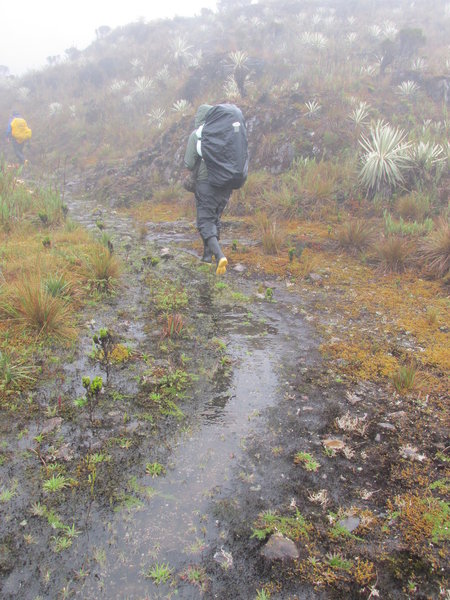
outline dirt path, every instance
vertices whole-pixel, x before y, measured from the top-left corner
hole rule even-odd
[[[25,402],[31,411],[9,412],[1,422],[2,446],[0,512],[0,592],[4,600],[47,598],[171,598],[311,600],[373,597],[373,591],[396,600],[405,599],[420,573],[420,598],[442,597],[448,516],[444,500],[446,449],[438,424],[433,435],[427,398],[395,395],[388,386],[365,380],[342,380],[335,362],[324,359],[319,351],[320,337],[316,330],[338,320],[345,335],[345,320],[331,299],[338,291],[319,281],[267,279],[232,269],[220,281],[191,250],[196,234],[191,222],[148,223],[145,237],[126,216],[81,199],[68,199],[71,217],[98,236],[106,234],[125,267],[115,293],[85,306],[77,345],[63,355],[60,349],[47,348],[44,381]],[[93,336],[102,327],[111,331],[125,358],[114,362],[108,379],[92,348]],[[83,376],[106,380],[92,419],[75,402],[84,395]],[[168,315],[181,315],[182,335],[164,335]],[[244,235],[232,221],[224,226],[225,247]],[[266,557],[273,544],[285,559]],[[280,550],[280,534],[292,541]]]
[[[89,359],[93,332],[104,326],[111,330],[140,356],[155,347],[155,335],[149,333],[150,322],[146,256],[158,256],[162,246],[169,246],[172,257],[156,267],[164,280],[181,280],[190,292],[191,341],[181,345],[197,371],[187,399],[178,403],[185,417],[149,425],[142,416],[142,406],[135,402],[141,392],[140,380],[146,365],[136,360],[112,372],[107,403],[103,402],[97,416],[101,426],[91,429],[76,414],[55,423],[46,418],[20,425],[4,432],[9,452],[28,452],[26,461],[14,460],[10,466],[15,472],[18,489],[9,508],[15,519],[15,542],[3,546],[8,574],[2,581],[2,598],[66,597],[107,598],[179,597],[253,597],[259,584],[248,576],[248,557],[235,547],[219,513],[224,506],[245,503],[247,495],[261,503],[274,495],[283,473],[243,472],[247,440],[267,435],[267,409],[276,407],[286,392],[285,373],[301,359],[305,365],[318,362],[317,341],[286,293],[276,290],[277,302],[255,297],[256,284],[230,271],[223,289],[216,290],[216,277],[200,268],[197,260],[182,248],[195,235],[187,223],[165,224],[150,229],[146,242],[138,241],[130,220],[101,208],[94,211],[83,201],[68,200],[72,218],[95,232],[100,221],[127,265],[116,296],[87,310],[77,349],[69,360],[55,370],[54,378],[37,392],[42,409],[50,407],[59,395],[64,405],[83,394],[82,376],[101,374],[101,369]],[[97,468],[98,478],[90,493],[82,483],[55,496],[43,492],[37,450],[46,464],[64,462],[63,471],[84,478],[85,457],[93,452],[109,458]],[[73,524],[77,532],[67,549],[58,548],[59,526],[52,525],[51,515],[57,515],[68,528]],[[166,565],[171,570],[167,583],[158,583],[148,575],[153,567]],[[146,465],[158,461],[165,473],[158,478],[146,473]],[[195,564],[200,571],[199,581],[189,580],[188,572]],[[43,444],[37,449],[36,435],[50,427]],[[244,480],[249,484],[239,492],[237,486]],[[26,533],[20,532],[19,521]]]

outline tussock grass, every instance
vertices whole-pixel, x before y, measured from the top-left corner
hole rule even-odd
[[[73,336],[74,330],[71,324],[72,318],[72,311],[67,302],[55,296],[48,292],[40,273],[25,273],[22,278],[15,283],[2,303],[0,308],[2,317],[17,325],[22,329],[34,332],[37,336],[52,336],[58,338],[68,338]]]
[[[415,365],[405,365],[399,367],[398,371],[392,376],[392,382],[396,391],[400,394],[412,390],[414,387],[416,380],[417,371]]]
[[[440,278],[448,276],[450,269],[450,226],[448,222],[442,218],[433,232],[423,240],[419,247],[417,255],[417,261],[423,268],[425,272],[433,277]]]
[[[285,236],[280,228],[278,228],[276,222],[271,219],[265,212],[258,212],[254,218],[254,223],[260,234],[264,254],[271,255],[278,255],[284,240]]]
[[[110,292],[116,284],[121,270],[120,261],[103,246],[97,246],[86,258],[84,264],[84,270],[91,288],[101,292]]]
[[[0,390],[8,392],[10,390],[20,389],[23,386],[35,382],[35,370],[32,365],[28,365],[22,360],[13,359],[6,351],[0,351]]]
[[[430,199],[424,194],[414,192],[412,193],[401,196],[396,203],[396,212],[398,216],[408,221],[417,222],[421,223],[429,212],[430,208]]]
[[[379,269],[387,273],[392,272],[400,273],[404,272],[409,265],[411,260],[411,246],[409,242],[403,238],[395,236],[391,236],[382,239],[379,243],[374,246],[376,260],[379,265]]]
[[[244,186],[240,189],[233,193],[230,201],[229,210],[231,214],[238,215],[247,214],[261,208],[266,204],[265,199],[265,194],[269,193],[273,185],[273,176],[266,171],[261,170],[248,173],[248,178]]]
[[[338,229],[336,236],[339,246],[350,253],[358,253],[363,251],[370,247],[374,240],[374,231],[372,226],[365,219],[351,219]]]

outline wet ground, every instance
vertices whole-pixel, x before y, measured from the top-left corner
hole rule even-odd
[[[267,427],[267,409],[276,407],[285,392],[285,370],[301,358],[305,365],[318,361],[316,337],[287,296],[274,302],[256,296],[255,284],[229,272],[224,288],[216,288],[217,281],[182,244],[191,245],[195,233],[188,223],[162,225],[149,230],[145,240],[138,240],[130,220],[103,210],[94,211],[80,202],[69,201],[71,217],[95,232],[100,218],[127,270],[115,296],[89,309],[83,317],[78,347],[52,370],[50,380],[33,395],[41,409],[35,421],[24,421],[8,433],[3,423],[3,448],[9,458],[7,465],[16,482],[14,497],[4,513],[10,523],[2,526],[14,535],[4,545],[2,598],[52,598],[61,595],[89,598],[200,597],[252,597],[256,592],[255,581],[235,582],[233,596],[228,596],[227,570],[243,569],[230,541],[227,524],[216,514],[218,505],[239,503],[236,486],[243,478],[247,439],[258,439]],[[189,290],[189,331],[179,343],[195,376],[184,399],[177,402],[184,416],[159,423],[142,420],[142,392],[140,379],[147,365],[139,358],[112,370],[106,394],[114,404],[102,400],[95,427],[91,427],[69,405],[73,399],[83,394],[82,377],[103,374],[89,355],[92,349],[92,333],[105,326],[130,347],[137,358],[148,352],[157,360],[156,344],[160,341],[160,329],[154,337],[147,270],[166,280],[176,278]],[[63,463],[60,472],[73,474],[75,465],[82,481],[83,458],[94,451],[108,457],[98,465],[98,480],[89,494],[81,482],[54,495],[42,491],[43,467]],[[77,532],[67,550],[57,547],[60,527],[53,531],[48,515],[51,510],[68,526],[74,525]],[[278,482],[248,472],[249,494],[261,501]],[[167,583],[157,583],[148,575],[154,565],[166,565],[171,569]],[[169,247],[171,257],[150,268],[144,258],[159,255],[162,247]],[[161,476],[146,475],[146,465],[157,461],[164,468]],[[202,574],[197,583],[182,575],[198,564]],[[44,515],[31,507],[37,503],[46,507]],[[126,440],[116,450],[111,438]],[[35,439],[44,430],[42,443]],[[201,565],[206,561],[210,566],[206,571]]]
[[[77,598],[95,599],[194,598],[247,599],[270,597],[276,599],[370,598],[370,585],[385,583],[389,598],[408,597],[389,583],[389,572],[352,583],[322,560],[344,551],[355,561],[370,561],[389,548],[369,539],[372,524],[385,517],[383,479],[391,467],[390,440],[397,428],[376,413],[380,401],[393,413],[402,413],[401,401],[390,399],[383,389],[365,381],[350,390],[334,378],[319,354],[320,337],[313,326],[314,304],[324,291],[298,288],[294,292],[283,280],[260,281],[232,268],[220,282],[191,249],[196,233],[191,222],[149,224],[146,233],[138,235],[131,220],[103,207],[94,209],[85,200],[68,201],[72,218],[99,235],[99,221],[125,266],[116,294],[86,308],[81,320],[78,344],[61,359],[56,356],[46,364],[46,380],[29,400],[30,415],[11,416],[2,423],[2,480],[14,494],[1,506],[0,585],[2,599]],[[262,553],[266,540],[255,535],[257,515],[268,512],[303,516],[315,529],[296,540],[301,562],[265,559]],[[74,407],[74,400],[84,394],[82,377],[101,375],[106,382],[104,369],[92,355],[92,335],[103,327],[112,332],[116,341],[129,348],[132,356],[113,366],[91,421],[85,412]],[[157,302],[159,289],[167,290],[184,322],[180,337],[164,336],[165,317]],[[324,454],[323,441],[331,437],[343,441],[349,452]],[[351,429],[337,431],[336,419],[350,413],[359,419]],[[353,518],[368,537],[362,547],[345,518]],[[318,459],[318,468],[303,469],[298,455],[300,451]],[[45,489],[45,482],[58,475],[67,478],[60,491]],[[335,536],[328,531],[340,509],[342,523]],[[235,230],[225,227],[226,243],[237,237]],[[326,501],[314,495],[326,489]]]

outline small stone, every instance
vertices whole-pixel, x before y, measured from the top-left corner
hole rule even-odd
[[[315,273],[310,273],[308,277],[310,280],[316,283],[319,283],[323,281],[323,277],[319,274]]]
[[[216,552],[213,557],[215,561],[219,564],[226,570],[227,570],[233,566],[233,558],[231,553],[226,551],[222,548],[221,548],[220,552]]]
[[[395,431],[395,426],[389,423],[381,422],[383,423],[379,423],[378,426],[384,429],[392,431]]]
[[[354,516],[350,516],[343,519],[338,522],[339,526],[345,529],[350,533],[357,529],[361,522],[359,518]]]
[[[239,263],[237,265],[233,267],[233,271],[240,273],[244,272],[246,269],[247,268],[243,265]]]
[[[374,438],[375,442],[380,442],[381,440],[381,436],[378,432]]]
[[[173,256],[168,247],[161,249],[160,253],[160,257],[166,259],[173,258]]]
[[[299,558],[299,552],[294,542],[288,538],[279,533],[271,535],[271,536],[261,551],[261,555],[268,560],[279,560],[283,561],[290,560],[295,560]]]
[[[404,411],[395,411],[397,412],[390,413],[388,416],[394,419],[398,419],[400,420],[406,417],[407,415],[408,414]]]
[[[57,460],[63,460],[67,462],[71,460],[73,457],[73,452],[68,443],[62,446],[58,449],[54,455]]]
[[[330,438],[329,439],[325,439],[322,443],[323,443],[324,447],[333,450],[340,450],[344,448],[346,444],[342,440],[338,439]]]

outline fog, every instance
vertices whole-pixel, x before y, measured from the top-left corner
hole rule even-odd
[[[47,57],[59,55],[63,57],[66,49],[73,47],[82,50],[96,38],[95,30],[102,26],[115,27],[125,25],[140,19],[147,21],[160,18],[171,18],[175,16],[191,16],[200,12],[202,7],[215,9],[216,0],[167,0],[163,3],[150,2],[146,0],[129,0],[123,3],[113,3],[102,0],[91,2],[84,0],[71,3],[52,0],[25,0],[19,6],[12,2],[2,3],[0,26],[0,64],[9,68],[11,74],[20,75],[31,69],[40,68],[47,64]]]

